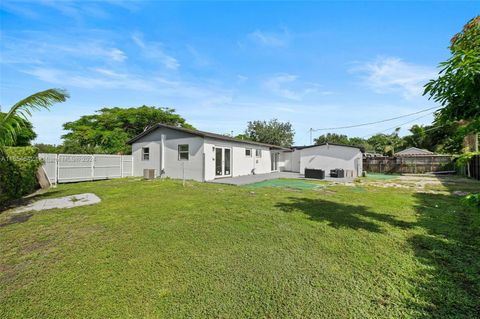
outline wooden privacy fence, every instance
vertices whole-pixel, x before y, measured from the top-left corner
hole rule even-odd
[[[133,175],[133,161],[131,155],[117,155],[95,154],[91,155],[79,154],[58,154],[40,153],[39,158],[43,160],[43,168],[51,184],[62,183],[85,181],[125,177]]]
[[[470,161],[468,165],[469,165],[469,169],[470,177],[472,177],[478,180],[480,180],[480,155],[475,155]]]
[[[363,170],[368,172],[381,173],[422,173],[442,171],[453,169],[452,157],[448,155],[436,155],[434,156],[416,156],[408,157],[404,156],[400,157],[368,157],[363,159]]]

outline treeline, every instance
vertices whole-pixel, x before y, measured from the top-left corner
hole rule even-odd
[[[413,125],[409,130],[410,134],[402,137],[399,135],[400,127],[389,134],[378,133],[367,138],[355,137],[348,137],[347,135],[332,133],[328,133],[320,136],[314,140],[314,144],[335,143],[357,146],[368,152],[391,156],[396,152],[409,147],[415,147],[442,154],[454,154],[462,152],[464,145],[464,140],[467,133],[462,126],[454,122],[447,122],[442,124],[424,125]]]

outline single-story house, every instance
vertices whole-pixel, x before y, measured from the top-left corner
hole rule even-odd
[[[394,156],[399,157],[405,156],[409,157],[416,156],[430,156],[435,155],[434,153],[428,150],[414,147],[410,147],[406,149],[405,149],[394,154]]]
[[[213,133],[161,124],[156,124],[127,142],[132,145],[133,176],[144,176],[144,170],[150,170],[155,177],[183,178],[200,181],[210,181],[218,178],[269,173],[277,171],[287,171],[303,173],[306,168],[317,168],[325,170],[328,176],[329,169],[340,168],[352,173],[345,176],[360,176],[362,169],[362,154],[359,148],[335,144],[328,144],[302,147],[286,148],[274,145],[243,140]]]
[[[156,124],[127,142],[132,145],[133,167],[133,176],[143,176],[145,168],[155,170],[154,176],[158,177],[183,178],[200,181],[209,181],[218,178],[267,173],[279,170],[279,161],[281,152],[289,149],[278,146],[237,139],[228,136],[161,124]]]
[[[331,143],[324,143],[326,144],[317,145],[294,147],[289,151],[285,151],[281,153],[282,170],[295,172],[304,173],[306,169],[323,169],[328,177],[330,170],[339,168],[345,170],[345,176],[352,177],[362,176],[363,167],[363,155],[360,148],[354,146]]]

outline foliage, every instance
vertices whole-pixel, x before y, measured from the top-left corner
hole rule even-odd
[[[480,155],[480,152],[467,152],[454,157],[455,159],[456,166],[459,168],[463,168],[464,167],[471,161],[474,156],[479,155]]]
[[[54,153],[58,154],[60,153],[64,153],[63,149],[64,149],[63,145],[59,145],[40,143],[34,144],[35,145],[33,146],[37,148],[39,153]]]
[[[33,126],[30,121],[24,119],[18,116],[14,116],[14,122],[13,126],[15,127],[16,131],[16,140],[12,146],[29,146],[32,140],[34,140],[37,136],[33,129]],[[6,113],[0,113],[0,117],[6,116]]]
[[[0,148],[7,146],[15,145],[18,135],[22,133],[28,122],[27,116],[31,116],[33,110],[49,109],[54,103],[64,102],[69,96],[66,91],[59,89],[47,89],[49,90],[42,91],[29,96],[13,105],[7,113],[0,113]]]
[[[437,119],[441,124],[447,121],[472,120],[478,120],[480,116],[480,16],[476,16],[465,25],[462,31],[456,34],[451,40],[450,50],[452,55],[450,59],[444,62],[440,63],[441,70],[437,79],[432,79],[426,84],[424,94],[428,94],[434,101],[440,103],[443,107],[437,115]]]
[[[350,145],[350,140],[347,135],[345,135],[334,133],[326,133],[328,134],[321,135],[317,138],[314,139],[314,143],[315,145],[319,145],[327,143]]]
[[[36,148],[32,147],[7,147],[0,150],[0,207],[9,200],[16,199],[35,190],[37,186],[36,173],[41,164],[40,160],[38,158],[38,152]]]
[[[103,201],[95,205],[28,213],[21,216],[4,212],[0,217],[0,263],[2,267],[0,278],[0,314],[3,318],[116,318],[128,316],[134,318],[472,318],[478,317],[480,254],[480,239],[478,235],[480,216],[473,208],[461,205],[459,196],[415,192],[412,188],[366,187],[364,192],[356,191],[357,187],[329,186],[321,190],[294,191],[280,188],[252,188],[204,183],[187,183],[185,189],[178,180],[142,181],[132,179],[118,179],[108,181],[62,184],[42,195],[41,199],[95,192]],[[447,186],[464,190],[465,180]],[[338,300],[348,300],[348,306]]]
[[[464,132],[457,122],[449,121],[442,124],[436,123],[429,125],[413,125],[410,129],[410,135],[403,137],[405,146],[410,147],[411,146],[429,150],[438,153],[452,154],[461,152],[463,145]]]
[[[399,135],[399,127],[390,134],[376,134],[370,137],[367,141],[373,148],[375,152],[384,154],[392,157],[394,153],[405,147],[405,144],[403,140]]]
[[[478,208],[480,209],[480,193],[476,193],[478,194],[470,194],[465,196],[462,201],[466,205]]]
[[[131,150],[130,146],[125,144],[128,140],[139,134],[149,127],[159,123],[175,126],[179,126],[187,128],[193,128],[186,120],[176,113],[174,109],[150,106],[143,106],[135,108],[121,108],[117,107],[109,108],[102,108],[92,115],[86,115],[75,121],[64,124],[64,129],[70,132],[62,136],[64,140],[64,151],[68,153],[115,153],[128,154]]]
[[[334,143],[357,146],[368,152],[374,152],[386,155],[392,155],[393,153],[409,147],[415,147],[442,154],[456,154],[462,151],[465,132],[465,127],[454,121],[450,121],[442,124],[434,123],[431,125],[414,125],[409,129],[410,134],[400,138],[398,129],[394,130],[391,134],[385,134],[381,133],[373,135],[367,139],[358,137],[347,137],[349,136],[333,133],[328,133],[320,136],[314,140],[315,144],[330,143]]]
[[[252,121],[248,122],[248,126],[245,132],[245,136],[250,140],[258,142],[287,147],[291,146],[293,143],[294,131],[290,122],[280,122],[276,119],[273,119],[267,122],[265,121]]]

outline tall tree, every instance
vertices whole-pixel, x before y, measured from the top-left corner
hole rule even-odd
[[[150,106],[144,106],[136,108],[121,108],[117,107],[109,108],[103,108],[92,115],[86,115],[75,121],[64,124],[64,129],[70,132],[62,136],[64,140],[64,151],[74,153],[117,153],[128,154],[132,149],[125,143],[131,138],[139,134],[149,127],[158,123],[189,128],[193,128],[186,120],[176,113],[174,109]]]
[[[276,119],[273,119],[267,122],[265,121],[250,121],[245,132],[245,137],[250,140],[265,143],[287,147],[289,147],[293,144],[294,132],[291,123],[287,122],[280,122]]]
[[[399,132],[400,128],[396,128],[391,134],[376,134],[372,136],[367,140],[369,144],[373,147],[374,151],[380,153],[385,154],[391,156],[396,152],[400,150],[404,145],[403,139],[399,136]]]
[[[29,96],[13,105],[7,113],[0,113],[0,148],[7,146],[12,146],[16,144],[19,136],[26,128],[28,131],[28,123],[29,125],[28,117],[32,116],[32,111],[37,110],[46,109],[48,110],[53,104],[66,101],[69,96],[66,91],[59,89],[47,89],[49,90],[42,91]]]
[[[469,133],[478,133],[480,130],[480,16],[476,16],[465,25],[462,31],[456,34],[451,40],[450,50],[452,56],[446,61],[439,64],[441,70],[437,79],[432,79],[426,84],[424,94],[428,94],[430,98],[444,106],[436,115],[436,121],[440,123],[445,123],[451,121],[461,121],[464,127],[464,132]]]
[[[317,138],[314,139],[314,143],[317,145],[328,143],[332,143],[350,145],[349,137],[346,135],[339,134],[335,133],[326,133],[328,134],[321,135]]]

